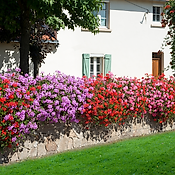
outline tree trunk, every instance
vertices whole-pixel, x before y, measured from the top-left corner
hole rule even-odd
[[[39,64],[38,60],[36,60],[32,63],[34,63],[34,77],[35,79],[38,74],[39,76]]]
[[[29,13],[30,12],[25,3],[25,1],[23,1],[23,10],[21,14],[21,31],[20,48],[20,66],[21,72],[23,75],[27,73],[28,75],[29,71],[29,44],[30,30]]]

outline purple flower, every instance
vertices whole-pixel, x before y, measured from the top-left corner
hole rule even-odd
[[[16,141],[16,137],[12,137],[12,142],[15,142]]]
[[[10,118],[10,114],[6,115],[5,114],[4,120],[6,120],[6,121]]]

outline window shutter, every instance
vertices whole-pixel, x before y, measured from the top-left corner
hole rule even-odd
[[[83,54],[82,57],[82,76],[84,76],[84,75],[88,77],[89,78],[90,64],[90,54]]]
[[[106,54],[104,58],[104,72],[105,76],[110,70],[111,72],[111,55],[110,54]]]

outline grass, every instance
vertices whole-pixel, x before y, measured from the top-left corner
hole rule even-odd
[[[72,151],[38,159],[29,160],[18,163],[13,164],[6,166],[0,166],[0,175],[126,175],[142,175],[146,174],[155,175],[160,175],[162,174],[171,175],[175,174],[175,131],[168,132],[154,135],[144,137],[134,138],[122,141],[115,143],[78,150]]]

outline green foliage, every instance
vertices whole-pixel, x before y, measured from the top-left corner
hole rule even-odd
[[[16,0],[18,1],[10,0],[6,1],[2,0],[0,0],[0,26],[2,26],[6,29],[12,32],[13,32],[20,29],[20,18],[21,14],[25,13],[25,11],[29,9],[30,10],[29,17],[30,24],[34,23],[39,20],[37,19],[42,19],[51,27],[58,30],[62,28],[67,27],[71,29],[73,29],[78,26],[83,26],[81,27],[88,28],[91,32],[95,33],[98,26],[98,18],[93,15],[92,12],[96,10],[98,11],[101,7],[101,0],[90,0],[92,1],[86,0],[34,0],[36,1],[30,0]]]
[[[52,30],[59,30],[66,27],[73,30],[77,27],[82,27],[87,29],[94,34],[98,32],[97,27],[98,29],[99,23],[99,18],[93,15],[92,11],[97,11],[101,8],[101,4],[102,0],[10,0],[6,1],[4,0],[0,0],[0,42],[9,42],[16,39],[16,38],[20,38],[20,46],[25,46],[20,48],[20,67],[23,73],[28,73],[28,68],[29,46],[28,39],[31,35],[33,26],[37,23],[42,20],[44,24],[48,25]],[[39,42],[36,47],[40,48],[41,46]]]
[[[175,71],[175,1],[173,0],[169,0],[171,1],[168,1],[165,5],[162,15],[163,16],[162,23],[162,27],[164,27],[168,26],[169,28],[167,35],[165,39],[165,46],[170,45],[171,53],[170,51],[171,57],[171,59],[170,66],[174,73]]]

